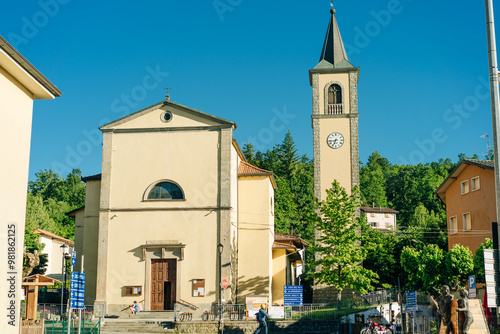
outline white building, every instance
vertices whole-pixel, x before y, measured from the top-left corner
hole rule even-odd
[[[75,246],[72,241],[59,236],[50,232],[40,229],[38,229],[33,232],[39,235],[39,242],[44,244],[45,246],[41,254],[47,254],[47,258],[48,260],[45,275],[62,274],[62,262],[63,257],[61,248],[62,244],[67,246],[66,251],[67,252]]]
[[[399,212],[390,208],[378,207],[373,206],[373,207],[360,207],[360,213],[366,215],[368,223],[371,227],[376,228],[382,230],[396,229],[396,216]]]

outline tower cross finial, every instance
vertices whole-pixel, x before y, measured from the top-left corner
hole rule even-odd
[[[333,14],[335,14],[334,3],[334,2],[335,1],[331,0],[330,7],[331,5],[331,11],[329,11]]]

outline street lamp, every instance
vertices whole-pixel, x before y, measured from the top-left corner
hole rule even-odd
[[[221,312],[222,294],[222,277],[221,273],[222,265],[222,259],[221,261],[224,246],[223,245],[222,243],[219,243],[217,247],[218,248],[219,256],[219,305],[218,309],[219,315],[219,327],[220,329],[221,320],[221,316],[222,316]]]
[[[65,243],[60,246],[60,250],[62,254],[62,270],[61,274],[63,275],[63,277],[61,292],[61,314],[60,312],[61,317],[61,321],[62,321],[62,317],[64,313],[63,311],[64,301],[64,287],[66,280],[66,273],[65,266],[67,257],[69,256],[68,247]]]

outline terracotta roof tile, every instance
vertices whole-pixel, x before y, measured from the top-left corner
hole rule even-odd
[[[238,176],[249,175],[267,175],[265,176],[273,175],[273,172],[258,168],[246,162],[242,161],[241,161],[238,172]]]
[[[74,245],[73,241],[70,240],[62,237],[50,232],[40,229],[36,229],[34,232],[34,233],[47,236],[58,240],[63,242],[71,246],[75,246]]]

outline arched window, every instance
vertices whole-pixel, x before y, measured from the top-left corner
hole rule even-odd
[[[328,104],[341,104],[342,102],[342,92],[341,87],[337,84],[332,84],[328,89]]]
[[[181,188],[176,184],[172,182],[166,181],[161,181],[151,188],[151,189],[147,195],[147,200],[180,200],[184,199],[184,194]]]

